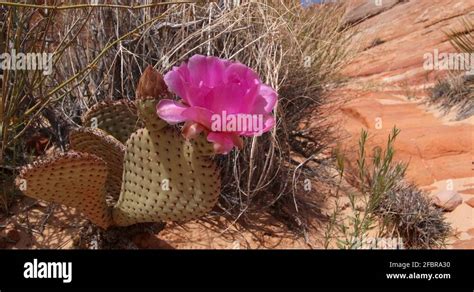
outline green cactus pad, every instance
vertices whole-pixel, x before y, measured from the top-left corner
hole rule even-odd
[[[139,121],[136,107],[133,102],[125,100],[121,100],[119,101],[107,101],[96,104],[87,112],[83,115],[82,120],[85,127],[90,127],[94,128],[94,123],[96,123],[97,128],[101,129],[113,136],[122,143],[125,143],[132,133],[133,133],[144,125]]]
[[[213,208],[217,201],[220,191],[220,179],[218,170],[214,162],[201,151],[206,147],[194,147],[193,143],[185,140],[174,128],[167,126],[158,130],[151,132],[145,128],[135,132],[127,142],[122,190],[119,200],[113,211],[114,223],[120,226],[125,226],[142,222],[177,221],[185,221],[200,217]]]
[[[170,97],[161,74],[149,66],[142,76],[138,85],[136,105],[130,101],[102,102],[92,107],[83,117],[83,123],[87,128],[72,131],[70,135],[71,151],[41,160],[23,168],[18,179],[18,185],[28,196],[77,208],[82,212],[95,224],[104,228],[111,226],[128,226],[138,223],[168,221],[185,221],[201,217],[216,205],[220,192],[220,175],[217,167],[211,158],[214,152],[212,144],[207,142],[202,135],[191,141],[184,140],[177,128],[168,125],[156,115],[156,105],[160,99]],[[111,206],[120,194],[115,205]],[[20,187],[26,182],[26,188]]]
[[[71,149],[80,152],[89,153],[99,157],[106,162],[108,169],[108,175],[106,183],[107,198],[110,205],[114,205],[119,197],[122,183],[123,165],[123,161],[125,153],[125,146],[119,141],[110,135],[108,135],[100,129],[84,128],[71,131],[70,136],[70,145]]]
[[[26,195],[31,197],[61,204],[76,208],[95,224],[103,228],[106,228],[111,225],[111,215],[110,210],[105,201],[105,183],[107,176],[107,167],[105,162],[100,158],[91,154],[72,152],[58,154],[49,158],[41,159],[23,168],[20,173],[16,181],[17,185]]]
[[[156,112],[156,108],[157,100],[150,97],[147,98],[143,98],[136,101],[136,104],[138,111],[139,116],[141,121],[143,121],[146,127],[150,132],[154,132],[159,131],[169,125],[163,120],[158,118]]]

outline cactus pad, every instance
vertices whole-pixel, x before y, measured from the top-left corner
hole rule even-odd
[[[94,123],[96,123],[97,128],[101,129],[113,136],[122,143],[125,143],[132,133],[143,126],[141,122],[138,120],[137,109],[133,102],[125,100],[121,100],[119,101],[107,101],[96,104],[87,112],[86,112],[82,118],[83,123],[85,127],[90,127],[94,128]]]
[[[220,191],[220,179],[217,167],[209,157],[203,155],[201,148],[194,147],[192,143],[183,139],[179,133],[173,128],[168,126],[158,131],[153,131],[151,135],[148,129],[141,129],[134,133],[127,143],[127,149],[125,160],[122,192],[118,202],[113,211],[113,218],[116,225],[124,226],[142,222],[171,221],[184,221],[200,217],[213,208],[217,201]]]
[[[31,197],[61,204],[76,208],[83,213],[95,224],[103,228],[107,228],[111,223],[111,215],[105,200],[105,183],[107,176],[107,167],[105,162],[100,158],[94,155],[70,151],[70,152],[59,154],[50,158],[41,159],[23,168],[17,180],[18,187],[27,195]]]
[[[161,98],[170,96],[161,74],[149,66],[140,79],[136,94],[136,105],[130,101],[102,102],[91,108],[83,117],[84,128],[72,131],[70,135],[71,151],[38,161],[24,168],[18,178],[20,188],[28,196],[77,208],[81,211],[95,224],[104,228],[111,226],[128,226],[138,223],[168,221],[184,221],[198,218],[213,208],[218,199],[220,191],[220,178],[217,166],[212,160],[213,148],[202,135],[191,141],[184,140],[177,129],[159,118],[156,113],[156,105]],[[22,182],[26,182],[27,188],[21,188]]]
[[[107,198],[111,205],[115,204],[119,196],[122,183],[123,163],[125,152],[125,146],[118,140],[99,129],[85,128],[74,130],[70,132],[70,145],[71,149],[80,152],[89,153],[99,157],[106,162],[108,170],[108,175],[106,183],[106,190],[108,194],[108,198]]]

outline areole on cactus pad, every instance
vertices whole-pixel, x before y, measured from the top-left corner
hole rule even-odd
[[[184,88],[182,92],[177,89],[178,84],[171,73],[165,79],[151,67],[147,67],[137,86],[135,102],[125,100],[99,103],[83,115],[83,122],[87,127],[70,131],[71,148],[68,152],[39,160],[23,168],[16,182],[26,195],[76,208],[95,224],[103,228],[111,226],[127,226],[138,223],[169,221],[183,221],[198,218],[212,209],[217,202],[220,192],[220,176],[218,167],[212,159],[213,155],[230,151],[240,135],[254,136],[255,131],[213,132],[207,123],[201,123],[200,109],[193,108],[187,117],[192,117],[184,127],[185,139],[175,127],[169,124],[169,119],[162,120],[163,106],[169,104],[171,95],[168,86],[180,92],[189,103],[183,103],[183,106],[206,105],[195,101],[199,98],[209,99],[217,96],[217,90],[214,94],[192,96],[198,88]],[[231,113],[261,113],[265,115],[265,132],[275,124],[270,114],[276,102],[276,93],[267,86],[261,84],[253,71],[240,64],[234,65],[226,60],[216,65],[215,59],[200,56],[190,60],[191,68],[185,77],[196,81],[203,77],[196,74],[206,74],[206,68],[214,66],[222,69],[225,76],[220,82],[221,92],[232,92],[222,82],[232,82],[229,86],[239,92],[228,98],[242,98],[253,104],[237,106],[238,102],[229,101],[229,105],[223,105],[222,98],[214,104],[208,99],[209,106],[222,105],[213,109],[227,109]],[[205,91],[210,93],[213,85],[218,86],[218,79],[208,77]],[[201,66],[199,70],[192,68],[195,60],[200,61],[195,64]],[[222,136],[226,139],[213,139],[213,135]],[[231,138],[232,145],[223,141]]]

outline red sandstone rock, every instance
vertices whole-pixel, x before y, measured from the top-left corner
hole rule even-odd
[[[391,8],[403,0],[384,0],[379,2],[373,1],[357,1],[358,3],[354,3],[353,8],[349,9],[344,17],[344,21],[346,25],[351,24],[357,23],[379,14],[386,10]]]
[[[362,50],[342,72],[351,79],[346,87],[333,92],[334,96],[348,101],[341,110],[342,116],[334,117],[338,122],[343,120],[343,126],[349,135],[345,144],[350,153],[348,159],[353,160],[357,152],[357,143],[362,128],[369,129],[368,147],[384,146],[391,129],[395,126],[401,130],[395,146],[397,151],[395,159],[405,161],[410,163],[407,173],[408,178],[420,185],[428,185],[441,180],[472,177],[472,157],[474,157],[474,126],[471,120],[448,124],[417,99],[427,95],[426,88],[431,87],[435,79],[444,76],[447,72],[437,71],[427,71],[423,70],[424,54],[438,50],[442,52],[455,52],[444,32],[461,27],[461,19],[474,10],[474,1],[444,0],[418,0],[395,4],[387,2],[386,8],[355,26],[358,32],[353,39],[355,44],[362,44]],[[354,14],[367,4],[365,0],[352,0],[348,15]],[[378,120],[382,122],[382,128],[376,127]],[[378,45],[372,46],[375,39],[379,39]]]
[[[446,211],[452,211],[461,204],[462,204],[463,200],[461,196],[455,191],[451,191],[446,190],[439,192],[433,199],[433,203],[437,206],[441,208]]]
[[[472,177],[474,150],[474,126],[472,118],[456,122],[450,122],[423,102],[434,82],[446,76],[446,71],[426,71],[423,67],[424,55],[438,50],[440,52],[455,52],[444,32],[460,28],[462,18],[474,10],[474,1],[444,0],[418,0],[397,4],[359,23],[355,27],[358,31],[352,42],[361,49],[352,62],[342,71],[350,79],[345,87],[332,92],[334,98],[347,100],[335,120],[348,132],[344,143],[349,162],[355,161],[361,129],[369,130],[368,151],[376,146],[385,147],[387,137],[394,126],[401,130],[395,145],[395,160],[409,162],[407,178],[422,186],[429,186],[436,182],[468,178]],[[467,200],[465,205],[459,206],[462,202],[462,197],[454,192],[442,192],[433,198],[437,205],[450,212],[446,218],[455,230],[466,231],[469,236],[452,244],[454,248],[474,249],[473,217],[470,211],[474,204],[474,198]],[[360,10],[365,0],[351,0],[353,9]],[[460,185],[463,194],[473,194],[468,185]]]
[[[438,48],[440,52],[454,52],[444,32],[459,28],[461,24],[461,19],[474,10],[474,1],[444,0],[419,0],[400,3],[381,13],[362,22],[356,27],[360,32],[358,36],[354,38],[354,43],[359,44],[364,48],[369,48],[357,55],[356,59],[344,70],[347,75],[353,77],[359,77],[361,81],[380,81],[388,83],[395,83],[422,84],[446,73],[439,71],[425,71],[422,66],[424,54]],[[361,0],[352,5],[354,12],[359,9]],[[377,39],[383,42],[379,45],[371,47]],[[382,0],[389,6],[391,1]]]
[[[470,199],[465,202],[465,203],[473,208],[474,208],[474,198],[470,198]]]

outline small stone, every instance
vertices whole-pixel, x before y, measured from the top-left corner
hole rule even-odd
[[[460,240],[453,243],[453,248],[458,249],[467,249],[471,250],[474,249],[474,239],[469,239],[471,240]]]
[[[462,198],[456,191],[452,190],[446,190],[438,193],[433,199],[433,203],[437,206],[443,209],[443,210],[451,212],[452,211],[463,202]]]
[[[465,202],[466,204],[473,208],[474,208],[474,198],[471,198]]]

